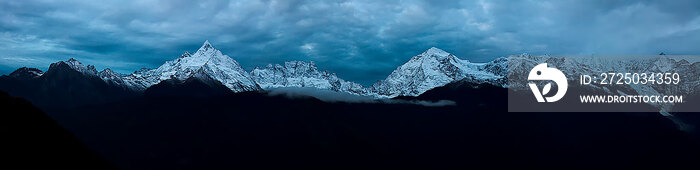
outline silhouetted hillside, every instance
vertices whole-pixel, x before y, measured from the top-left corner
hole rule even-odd
[[[495,168],[515,168],[561,169],[602,167],[617,168],[673,168],[696,165],[699,144],[697,138],[680,131],[671,121],[656,113],[507,113],[505,102],[487,103],[459,103],[455,106],[431,107],[408,104],[350,103],[326,103],[313,99],[290,99],[279,96],[269,96],[263,93],[248,92],[214,97],[152,97],[54,112],[56,117],[81,139],[121,167],[127,169],[142,169],[277,168],[429,168],[433,169],[486,167]],[[457,91],[476,91],[469,97],[485,99],[502,89],[487,90],[477,89],[453,89]]]
[[[506,105],[504,97],[507,97],[507,88],[500,87],[485,83],[479,84],[473,83],[469,81],[457,81],[455,82],[449,83],[444,86],[431,89],[416,97],[411,97],[405,96],[397,97],[397,99],[422,100],[438,101],[439,100],[448,100],[455,101],[458,105],[462,105],[484,107],[493,107]]]
[[[30,101],[34,104],[40,107],[67,107],[80,106],[88,104],[94,104],[115,101],[140,95],[136,92],[130,91],[121,87],[109,85],[96,76],[86,75],[73,69],[68,65],[62,62],[51,65],[48,71],[37,77],[19,76],[0,76],[0,90],[5,91],[14,96],[20,96]],[[18,74],[22,76],[27,74]]]
[[[2,164],[0,164],[0,169],[116,169],[112,165],[87,148],[69,132],[62,128],[58,123],[23,99],[8,96],[5,92],[0,92],[0,139],[0,154],[2,158]]]

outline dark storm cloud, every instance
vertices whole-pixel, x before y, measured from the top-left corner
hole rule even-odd
[[[498,1],[377,1],[373,0],[329,1],[270,0],[256,1],[157,1],[149,0],[127,1],[0,1],[0,70],[4,74],[20,66],[46,68],[49,63],[74,57],[84,62],[102,68],[109,67],[124,73],[143,67],[155,67],[178,56],[185,51],[194,51],[206,40],[210,40],[213,45],[240,62],[247,70],[270,63],[281,63],[288,60],[315,61],[321,69],[327,69],[338,73],[340,77],[367,85],[386,76],[399,65],[432,46],[439,47],[464,59],[480,62],[507,55],[524,53],[539,54],[655,54],[661,52],[669,54],[700,54],[700,11],[700,1]]]

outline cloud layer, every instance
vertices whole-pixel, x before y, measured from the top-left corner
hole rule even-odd
[[[187,0],[81,1],[72,0],[60,1],[27,0],[23,1],[0,1],[0,73],[5,74],[21,66],[45,68],[53,61],[74,57],[85,63],[93,64],[100,68],[112,68],[119,72],[128,73],[142,67],[155,67],[178,56],[185,51],[194,51],[206,40],[210,40],[213,45],[240,62],[247,70],[270,63],[281,63],[288,60],[316,61],[320,68],[337,72],[340,77],[367,85],[385,77],[395,68],[415,55],[433,46],[441,48],[462,58],[480,62],[507,55],[524,53],[539,54],[657,54],[661,52],[669,54],[700,54],[700,1],[612,1],[602,0],[538,1],[484,0],[468,1],[382,1],[370,0],[326,1],[304,1],[300,0],[192,1]]]
[[[430,107],[434,107],[453,106],[458,104],[454,101],[448,100],[431,101],[419,100],[414,100],[392,99],[378,99],[373,97],[367,96],[361,96],[347,93],[309,87],[286,87],[284,88],[279,88],[269,89],[268,95],[275,96],[283,96],[289,98],[315,98],[322,101],[332,103],[373,103],[396,104],[407,104],[420,105]]]

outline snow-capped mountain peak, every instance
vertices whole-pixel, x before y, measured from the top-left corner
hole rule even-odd
[[[69,60],[68,60],[64,62],[73,68],[82,67],[84,67],[84,65],[80,62],[74,58],[70,58]]]
[[[192,54],[193,57],[212,56],[219,56],[223,55],[219,50],[214,48],[209,42],[207,39],[202,46],[194,53],[196,54]],[[189,54],[188,52],[185,53]]]
[[[202,45],[198,51],[202,50],[205,51],[212,49],[214,49],[215,50],[208,40],[205,40],[204,44]]]
[[[313,61],[308,62],[300,61],[288,61],[284,63],[284,67],[293,73],[297,73],[296,72],[304,74],[303,73],[317,72],[319,71],[316,65]]]
[[[222,54],[219,50],[214,48],[207,40],[193,55],[186,51],[178,58],[175,60],[169,62],[174,63],[180,64],[185,67],[200,67],[204,65],[213,58],[231,58],[228,56]]]
[[[373,91],[381,95],[390,97],[403,96],[417,96],[430,89],[437,87],[443,86],[448,83],[468,78],[479,83],[492,81],[503,77],[483,69],[487,63],[472,63],[466,60],[462,60],[453,55],[438,48],[432,47],[424,52],[411,58],[408,62],[400,66],[395,70],[384,80],[379,81],[372,86]]]
[[[207,41],[193,54],[186,52],[176,59],[169,61],[154,70],[143,71],[129,75],[126,79],[142,86],[140,89],[145,89],[153,85],[165,80],[174,78],[180,80],[185,80],[193,76],[198,72],[203,72],[213,79],[218,81],[235,92],[250,91],[259,90],[260,88],[245,70],[232,58],[223,54]]]
[[[450,55],[455,56],[441,49],[435,47],[431,47],[420,55],[421,56],[430,56],[435,57],[439,59],[443,59],[450,56]]]

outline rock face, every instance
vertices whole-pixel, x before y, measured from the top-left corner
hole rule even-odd
[[[472,63],[466,60],[461,60],[454,55],[437,48],[433,47],[422,53],[413,57],[407,62],[395,70],[384,80],[379,81],[371,87],[371,90],[382,96],[392,97],[401,96],[417,96],[433,88],[443,86],[448,83],[464,79],[476,82],[492,82],[495,84],[504,85],[495,80],[503,78],[505,61],[501,60],[489,63]]]
[[[124,80],[128,81],[130,86],[136,86],[133,88],[143,90],[164,80],[171,79],[185,80],[193,76],[197,71],[201,71],[213,79],[219,81],[233,92],[256,91],[261,89],[245,70],[241,67],[239,63],[227,55],[223,55],[220,51],[216,49],[207,41],[193,54],[186,52],[175,60],[169,61],[157,68],[152,70],[146,70],[142,69],[124,77]]]
[[[317,67],[313,62],[294,61],[284,62],[284,66],[278,64],[274,65],[270,64],[263,68],[255,68],[250,73],[253,78],[263,89],[267,89],[287,87],[311,87],[320,89],[331,90],[339,92],[344,92],[359,95],[370,95],[368,89],[357,83],[347,81],[337,77],[336,74],[325,71],[319,71]]]

